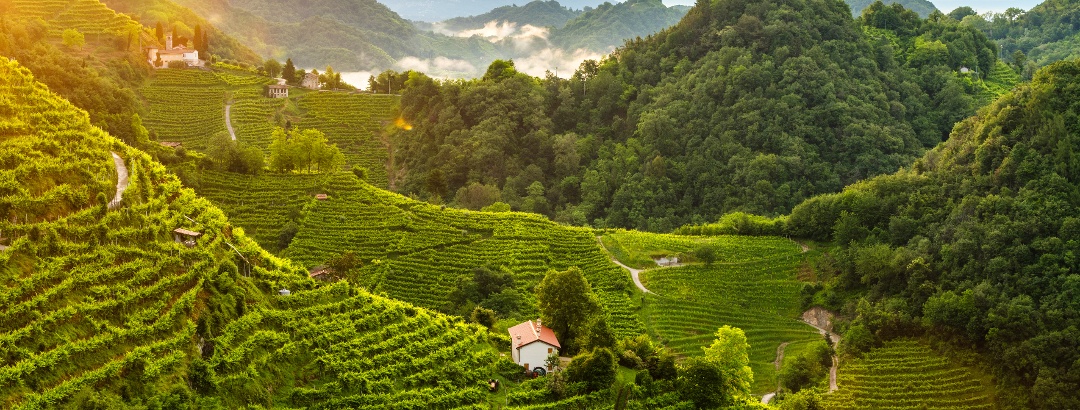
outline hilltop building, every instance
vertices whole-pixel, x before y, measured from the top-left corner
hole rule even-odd
[[[188,66],[195,67],[202,66],[202,62],[199,57],[198,51],[193,49],[188,49],[184,46],[173,47],[173,36],[170,32],[166,37],[165,49],[159,49],[154,47],[148,48],[147,58],[151,66],[158,68],[168,67],[169,63],[175,61],[179,61],[184,63]],[[160,65],[157,64],[160,58]]]
[[[561,347],[552,329],[543,326],[538,318],[535,322],[529,321],[519,324],[508,329],[511,340],[512,357],[515,363],[522,366],[528,371],[535,370],[539,372],[548,370],[545,363],[550,354],[558,354]]]
[[[307,73],[302,80],[301,84],[304,88],[313,89],[319,89],[319,79],[317,74],[311,73]]]

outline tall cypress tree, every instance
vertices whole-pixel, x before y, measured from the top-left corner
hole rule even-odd
[[[162,24],[159,20],[156,25],[155,32],[156,37],[160,43],[164,44],[164,29]]]
[[[203,35],[201,25],[196,25],[194,29],[193,44],[193,48],[197,51],[202,52],[203,48]]]
[[[286,61],[282,74],[282,78],[284,78],[288,84],[296,85],[296,70],[291,58]]]

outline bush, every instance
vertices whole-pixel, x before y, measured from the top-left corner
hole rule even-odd
[[[566,375],[568,383],[583,383],[586,392],[591,392],[609,388],[614,383],[616,376],[616,357],[609,348],[597,348],[588,353],[580,354],[573,359],[566,369]]]

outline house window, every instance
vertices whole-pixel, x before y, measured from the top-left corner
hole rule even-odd
[[[553,351],[553,349],[552,348],[548,348],[547,351],[550,355]]]

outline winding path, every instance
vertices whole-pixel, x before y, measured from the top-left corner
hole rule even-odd
[[[777,349],[777,357],[774,362],[775,368],[778,374],[780,371],[784,357],[785,350],[789,343],[790,342],[784,342],[779,345]],[[762,404],[767,404],[775,397],[779,390],[779,384],[777,391],[765,394],[762,398],[761,401]]]
[[[124,160],[115,152],[111,152],[116,169],[118,177],[116,188],[116,192],[113,200],[109,202],[108,207],[110,209],[114,209],[118,207],[122,200],[122,196],[129,184],[129,175]]]
[[[820,308],[814,308],[803,313],[802,318],[804,322],[818,330],[821,335],[826,336],[827,334],[835,349],[840,341],[840,336],[830,330],[832,327],[831,320],[832,314]],[[832,358],[832,365],[830,369],[829,384],[829,393],[838,390],[837,378],[838,372],[838,358],[835,354]]]
[[[610,260],[614,263],[630,272],[634,283],[642,292],[646,293],[655,294],[647,289],[640,280],[639,274],[642,270],[632,268],[622,263],[612,256]],[[610,254],[605,246],[602,242],[601,237],[597,236],[597,240],[602,248],[603,249]]]
[[[231,123],[231,107],[232,103],[231,101],[225,104],[225,120],[227,128],[232,140],[235,141],[237,140],[235,132],[233,127]]]

